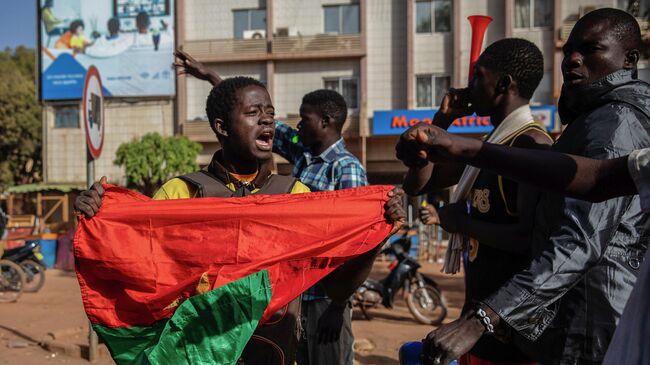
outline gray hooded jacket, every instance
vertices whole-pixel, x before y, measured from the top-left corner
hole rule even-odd
[[[533,237],[536,254],[528,269],[519,273],[484,302],[525,339],[526,347],[534,348],[538,358],[545,364],[589,364],[601,362],[637,277],[650,235],[648,224],[650,215],[642,213],[637,195],[613,199],[600,203],[592,203],[552,194],[543,194],[537,209]],[[633,79],[631,71],[622,70],[611,74],[583,90],[580,104],[564,108],[563,119],[572,119],[553,148],[557,151],[599,159],[606,159],[624,156],[636,149],[650,147],[650,84]]]

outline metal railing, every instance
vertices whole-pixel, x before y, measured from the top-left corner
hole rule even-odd
[[[197,142],[216,142],[216,137],[210,126],[209,121],[186,121],[182,126],[182,135],[185,136],[191,140]]]
[[[320,57],[355,57],[363,55],[360,34],[347,34],[343,35],[333,34],[319,34],[306,36],[286,36],[273,38],[270,49],[267,53],[267,39],[227,39],[197,40],[185,42],[183,49],[199,60],[205,62],[234,61],[250,61],[272,59],[294,59]]]
[[[329,54],[339,56],[353,56],[362,52],[361,42],[361,38],[360,34],[339,35],[335,34],[317,34],[319,35],[283,37],[277,37],[273,39],[272,48],[272,53],[277,56],[284,58],[303,57],[311,55],[318,56]]]
[[[248,59],[264,59],[267,55],[267,46],[266,39],[216,39],[212,40],[187,41],[184,45],[183,49],[197,59],[204,61],[222,61]]]

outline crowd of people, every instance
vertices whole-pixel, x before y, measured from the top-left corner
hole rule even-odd
[[[557,110],[566,129],[556,142],[534,121],[528,104],[543,75],[543,56],[533,43],[519,39],[503,39],[488,46],[477,61],[474,75],[467,88],[449,90],[431,124],[419,123],[403,133],[396,147],[397,157],[409,168],[402,187],[410,195],[426,194],[457,184],[452,201],[437,213],[426,208],[425,220],[438,223],[452,235],[445,259],[445,272],[458,272],[465,251],[465,302],[460,318],[431,332],[423,342],[422,363],[443,365],[456,358],[463,364],[649,364],[650,354],[644,336],[650,332],[647,250],[650,199],[650,166],[650,85],[637,79],[636,69],[642,45],[637,19],[620,10],[602,9],[589,12],[577,22],[563,48],[562,70],[564,82]],[[179,50],[177,68],[214,85],[206,104],[208,120],[221,145],[206,170],[172,179],[160,188],[153,199],[172,199],[227,195],[237,197],[258,193],[301,193],[355,188],[369,184],[362,163],[346,149],[341,133],[348,109],[342,96],[331,90],[317,90],[303,96],[297,130],[275,120],[273,104],[264,84],[247,77],[224,79]],[[353,364],[350,295],[369,273],[379,247],[346,263],[317,285],[302,294],[300,318],[301,335],[287,345],[285,353],[299,364]],[[489,117],[495,128],[483,141],[459,137],[445,132],[456,118],[474,113]],[[271,176],[272,150],[295,165],[284,189],[266,191]],[[78,197],[74,207],[90,218],[100,211],[104,179]],[[385,207],[387,221],[398,224],[405,219],[401,188],[394,188]]]

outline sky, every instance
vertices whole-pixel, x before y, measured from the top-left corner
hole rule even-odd
[[[13,48],[19,45],[22,45],[34,48],[36,44],[36,0],[0,0],[0,29],[0,51],[8,47]]]

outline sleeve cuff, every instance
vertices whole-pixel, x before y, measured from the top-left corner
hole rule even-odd
[[[631,153],[628,158],[628,170],[634,182],[639,193],[640,199],[641,207],[644,212],[650,211],[650,148],[646,148],[644,149],[636,150]]]
[[[553,305],[549,308],[545,306],[545,301],[512,283],[508,283],[491,296],[486,299],[482,303],[498,314],[500,318],[522,336],[531,341],[536,341],[548,327],[552,322],[557,312],[557,306]]]

